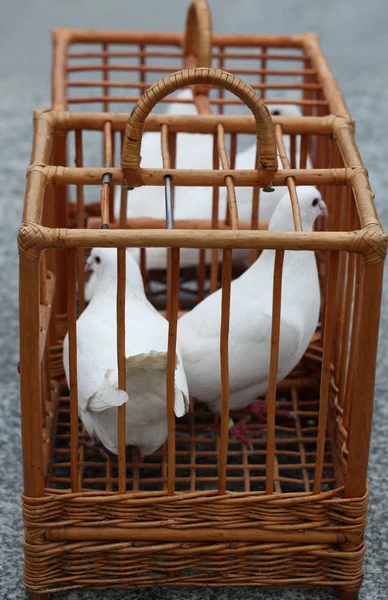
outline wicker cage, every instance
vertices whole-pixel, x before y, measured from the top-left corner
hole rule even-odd
[[[376,213],[367,175],[353,138],[353,124],[314,37],[274,38],[212,35],[213,53],[224,54],[228,46],[264,47],[260,60],[268,60],[269,47],[299,47],[306,65],[313,65],[316,89],[302,89],[303,117],[274,116],[271,121],[259,95],[236,75],[209,68],[189,69],[164,78],[145,93],[129,116],[120,113],[68,112],[36,110],[33,151],[28,175],[22,226],[18,238],[20,261],[21,400],[24,479],[23,516],[25,527],[25,584],[31,598],[45,598],[50,592],[74,588],[108,588],[158,585],[197,586],[334,587],[343,598],[357,598],[362,579],[367,492],[366,477],[373,405],[374,381],[383,269],[388,240]],[[119,453],[104,459],[95,451],[78,444],[85,431],[78,419],[76,339],[76,318],[85,308],[83,264],[86,248],[118,247],[118,306],[125,305],[125,247],[142,248],[142,273],[148,297],[169,319],[167,390],[168,442],[141,463],[137,453],[125,445],[125,430],[118,429]],[[228,327],[231,281],[237,273],[232,258],[232,249],[249,249],[252,263],[262,249],[276,249],[274,278],[271,356],[265,435],[254,436],[252,450],[228,434]],[[221,286],[223,298],[220,343],[223,411],[219,419],[192,397],[189,414],[176,422],[173,409],[175,352],[178,317]],[[322,301],[320,324],[301,362],[286,379],[276,384],[283,254],[289,250],[315,250],[319,267]],[[166,177],[173,186],[212,187],[213,219],[164,222],[154,219],[126,219],[127,194],[122,192],[120,224],[111,219],[112,186],[166,186]],[[148,44],[182,46],[183,36],[175,34],[98,34],[57,32],[57,59],[71,41],[81,42],[142,44],[135,56],[146,57]],[[266,231],[266,223],[258,221],[260,197],[258,188],[288,186],[293,207],[295,232]],[[175,168],[177,134],[193,133],[213,136],[213,170],[183,170]],[[313,233],[302,232],[298,208],[298,186],[317,185],[330,212]],[[149,114],[155,106],[178,88],[193,85],[200,116]],[[141,168],[140,151],[142,130],[159,132],[163,168]],[[257,168],[243,171],[232,168],[241,136],[257,137]],[[211,85],[225,92],[208,97],[222,108],[227,102],[227,91],[250,109],[249,115],[210,114],[207,96]],[[88,165],[84,159],[84,138],[91,131],[104,149],[103,166]],[[147,268],[147,248],[167,248],[168,271],[157,275]],[[253,187],[251,220],[239,221],[236,199],[240,187]],[[88,193],[92,199],[101,183],[101,215],[84,222],[84,200]],[[68,330],[70,347],[70,391],[65,380],[62,363],[62,340]],[[220,187],[228,188],[228,218],[220,220],[214,208]],[[198,249],[198,263],[191,268],[180,268],[180,248]],[[123,313],[118,310],[118,370],[123,375]],[[65,227],[72,191],[76,193],[76,226]],[[115,136],[123,142],[120,167],[111,167]],[[275,406],[294,413],[295,419],[275,416]],[[265,90],[266,66],[254,73],[263,77],[258,89]],[[212,253],[211,265],[204,260],[206,249]],[[119,422],[125,414],[125,406],[119,408]],[[106,59],[111,50],[105,47],[102,58]],[[286,150],[285,137],[289,138],[290,155]],[[278,170],[277,151],[283,166]],[[115,101],[107,94],[102,101]],[[211,430],[220,422],[220,432]]]
[[[209,8],[206,0],[194,0],[189,9],[184,33],[109,31],[100,31],[58,28],[53,31],[52,107],[57,110],[121,112],[123,105],[130,110],[147,88],[162,76],[186,67],[210,67],[223,69],[244,79],[265,99],[268,106],[297,106],[304,116],[321,116],[335,114],[349,118],[348,111],[321,50],[317,34],[311,33],[291,36],[259,35],[213,34]],[[235,114],[245,108],[240,99],[221,88],[210,90],[208,86],[196,86],[194,100],[199,113]],[[56,193],[57,224],[64,227],[76,225],[75,205],[66,198],[66,187]],[[58,132],[54,142],[54,164],[65,166],[68,162],[66,132]],[[186,106],[194,102],[189,98],[174,98],[169,96],[160,101],[161,110],[173,102]],[[84,208],[85,216],[98,216],[98,206],[87,204]],[[120,159],[119,147],[113,143],[111,160]],[[111,186],[110,216],[114,215],[114,186]]]

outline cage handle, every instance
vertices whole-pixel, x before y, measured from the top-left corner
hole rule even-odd
[[[138,101],[130,114],[125,131],[121,159],[121,166],[126,184],[130,186],[133,181],[137,179],[135,172],[140,166],[141,160],[141,143],[145,120],[157,103],[171,93],[181,88],[200,83],[221,87],[233,93],[244,102],[253,113],[256,123],[256,134],[258,146],[258,166],[261,176],[261,185],[265,188],[271,186],[278,167],[274,124],[269,112],[262,98],[246,83],[236,76],[218,69],[206,68],[199,68],[195,69],[185,69],[165,77],[150,87]]]
[[[211,15],[207,0],[193,0],[190,5],[187,13],[184,43],[184,50],[185,68],[191,68],[204,67],[211,68],[212,52],[212,26]],[[193,91],[194,95],[208,95],[210,85],[201,84],[193,87]]]

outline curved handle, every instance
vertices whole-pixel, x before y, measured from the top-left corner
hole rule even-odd
[[[198,69],[185,69],[165,77],[155,84],[145,92],[133,109],[126,126],[121,158],[121,164],[125,178],[131,179],[129,171],[140,167],[141,160],[140,149],[145,120],[157,103],[171,93],[178,89],[199,83],[221,87],[233,93],[249,107],[255,117],[259,159],[258,161],[259,169],[262,173],[262,187],[267,187],[271,185],[278,168],[275,130],[271,116],[263,100],[249,85],[236,76],[218,69],[196,68]]]
[[[207,0],[193,0],[189,7],[186,20],[184,47],[185,68],[191,68],[202,67],[211,68],[212,52],[212,28],[211,15]],[[202,84],[196,86],[192,89],[195,95],[203,94],[207,96],[210,86]]]

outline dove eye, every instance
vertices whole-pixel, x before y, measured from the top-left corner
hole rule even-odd
[[[312,206],[317,206],[319,202],[319,198],[315,198],[312,202]]]
[[[274,110],[272,113],[273,116],[280,116],[281,114],[279,110]]]
[[[95,261],[97,264],[101,263],[101,258],[98,256],[95,257]]]

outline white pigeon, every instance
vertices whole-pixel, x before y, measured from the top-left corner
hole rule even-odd
[[[176,169],[212,169],[213,139],[212,135],[185,133],[178,133],[176,145]],[[144,186],[130,191],[127,197],[127,218],[142,217],[165,218],[165,205],[164,186]],[[159,132],[145,132],[142,137],[141,152],[142,159],[141,168],[162,168],[161,143],[161,137]],[[172,115],[198,115],[191,88],[184,88],[176,93],[175,98],[183,100],[192,100],[187,103],[174,102],[169,105],[165,114]],[[121,188],[116,186],[115,195],[115,218],[118,219],[120,214]],[[179,195],[184,196],[188,188],[179,188]]]
[[[212,169],[213,135],[181,133],[177,135],[177,154],[176,169]],[[175,191],[175,202],[174,215],[175,219],[210,219],[212,210],[211,206],[212,188],[201,188],[179,187]],[[146,217],[164,219],[165,213],[164,186],[144,186],[128,192],[127,209],[127,218]],[[154,132],[146,132],[143,137],[141,151],[143,168],[162,168],[159,134]],[[260,219],[268,220],[281,197],[286,192],[286,187],[278,187],[272,192],[260,191]],[[252,202],[253,188],[239,187],[236,194],[241,219],[250,219]],[[252,144],[244,150],[237,153],[235,169],[240,170],[255,169],[256,144]],[[273,104],[268,107],[270,114],[286,116],[301,116],[300,110],[294,105],[281,105]],[[194,102],[188,103],[171,103],[166,114],[181,114],[196,115],[197,111]],[[225,216],[227,197],[226,188],[220,188],[219,211],[220,219]],[[184,88],[175,96],[180,99],[193,100],[191,88]],[[117,194],[115,203],[116,219],[119,215],[120,203],[120,188],[116,188]],[[290,149],[289,136],[284,136],[285,145],[289,157]],[[296,160],[298,165],[300,140],[297,138],[297,152]],[[158,268],[151,259],[151,268]],[[277,164],[282,168],[280,157]],[[154,145],[150,149],[150,139]],[[311,168],[310,161],[307,168]]]
[[[212,169],[212,157],[213,139],[211,135],[180,133],[177,137],[177,168],[186,169]],[[212,187],[177,187],[175,191],[174,220],[193,219],[212,220]],[[145,186],[129,191],[127,199],[127,214],[128,218],[147,217],[165,219],[165,208],[164,187],[156,186]],[[142,168],[162,168],[159,133],[148,132],[143,135],[142,144]],[[268,193],[260,189],[259,212],[259,220],[269,220],[280,199],[287,190],[286,186],[278,186]],[[252,212],[253,187],[237,187],[236,192],[239,220],[250,220]],[[146,253],[146,269],[167,269],[167,252],[165,248],[147,248]],[[235,168],[239,170],[255,169],[256,143],[237,153]],[[302,116],[299,108],[295,105],[268,104],[270,114],[280,116]],[[199,250],[183,248],[180,255],[180,263],[182,267],[192,266],[199,263]],[[171,103],[166,114],[197,114],[195,103]],[[227,203],[227,192],[225,187],[220,187],[218,219],[225,219]],[[232,260],[238,260],[245,264],[249,262],[249,252],[244,250],[234,250]],[[93,274],[85,286],[85,298],[88,302],[94,294],[95,280]],[[185,88],[177,93],[176,98],[193,100],[191,88]],[[115,216],[118,218],[120,210],[120,188],[116,187]],[[205,263],[210,265],[212,258],[212,251],[205,251]],[[299,165],[300,140],[297,136],[296,150],[297,149],[296,161]],[[284,136],[285,146],[289,157],[290,147],[289,136]],[[139,249],[135,258],[140,262],[140,253]],[[311,163],[308,157],[306,166],[311,169]],[[278,159],[279,168],[282,168],[280,157]]]
[[[88,260],[93,266],[97,282],[94,297],[77,321],[78,408],[80,417],[89,435],[98,438],[106,449],[117,454],[118,450],[117,433],[118,407],[126,402],[126,444],[137,447],[142,456],[154,453],[167,439],[166,386],[168,331],[168,322],[146,299],[140,270],[130,251],[126,251],[125,346],[127,383],[125,392],[118,389],[116,305],[117,283],[117,250],[110,248],[94,248]],[[188,411],[189,399],[187,384],[180,351],[177,346],[175,378],[175,413],[178,418]],[[64,365],[66,376],[69,383],[68,334],[64,341]]]
[[[247,406],[267,391],[269,374],[272,313],[273,280],[275,250],[264,250],[256,262],[241,276],[231,283],[229,345],[230,409],[240,409]],[[286,251],[284,256],[279,356],[278,382],[287,376],[298,363],[310,342],[318,322],[320,303],[320,290],[315,256],[313,251]],[[178,335],[191,396],[207,403],[212,412],[220,412],[221,402],[220,353],[221,291],[219,289],[178,320]],[[317,189],[313,187],[298,188],[298,192],[303,231],[311,231],[317,217],[326,212],[326,207]],[[286,231],[294,229],[290,197],[286,192],[273,214],[269,226],[269,230]]]
[[[212,169],[212,161],[213,135],[177,133],[177,161],[176,168],[185,169],[191,168],[202,169]],[[127,198],[127,214],[128,218],[144,217],[165,218],[165,191],[163,186],[143,186],[129,191]],[[141,153],[142,157],[141,168],[162,168],[161,145],[160,132],[145,132],[142,137]],[[174,97],[179,99],[192,100],[192,102],[186,103],[173,102],[168,107],[166,114],[183,114],[194,115],[198,113],[193,100],[192,88],[183,88]],[[165,269],[167,264],[166,250],[162,249],[147,250],[147,268]],[[196,188],[182,187],[177,190],[176,201],[183,200],[187,197],[187,202],[180,209],[175,211],[175,219],[190,218],[189,213],[183,209],[191,203],[192,192]],[[85,299],[88,303],[94,295],[96,281],[92,272],[89,279],[85,286]],[[115,186],[115,218],[119,220],[121,197],[121,186]],[[190,252],[187,257],[183,251],[183,263],[193,264]],[[198,252],[195,253],[194,263],[198,261]],[[136,260],[140,261],[140,252],[138,251]],[[211,219],[211,204],[210,202],[209,216]],[[193,216],[191,218],[202,218]]]

